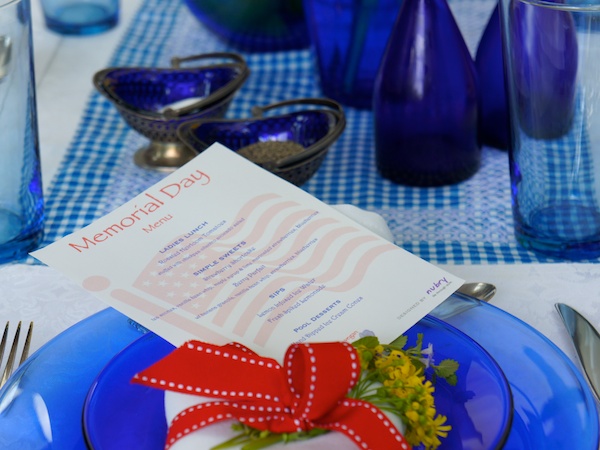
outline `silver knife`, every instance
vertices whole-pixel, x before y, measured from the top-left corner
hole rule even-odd
[[[555,306],[565,325],[570,335],[586,377],[597,399],[600,400],[600,334],[589,322],[586,318],[573,308],[563,303],[556,303]]]

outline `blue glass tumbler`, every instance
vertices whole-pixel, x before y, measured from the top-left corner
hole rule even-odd
[[[13,261],[25,256],[40,243],[43,231],[43,197],[40,170],[32,46],[30,0],[0,0],[0,127],[2,164],[0,164],[0,262]]]
[[[513,215],[516,239],[524,247],[544,255],[571,260],[594,259],[600,257],[600,136],[600,81],[598,63],[600,52],[600,6],[596,0],[501,0],[502,33],[505,49],[506,77],[512,136],[509,153]]]
[[[499,4],[497,4],[492,13],[478,45],[475,60],[475,64],[479,78],[481,98],[480,128],[482,144],[504,150],[508,149],[510,138],[510,125],[506,97],[504,67],[499,11]]]
[[[446,0],[405,0],[398,15],[375,82],[374,95],[374,120],[376,165],[382,176],[400,184],[419,186],[437,186],[457,183],[472,176],[480,167],[481,151],[478,129],[479,107],[479,94],[477,77],[474,63]]]
[[[90,35],[100,33],[108,30],[112,28],[118,23],[119,13],[119,0],[41,0],[42,8],[46,25],[49,29],[60,34],[67,35]]]
[[[348,106],[364,109],[372,109],[374,83],[395,20],[403,0],[304,0],[303,4],[317,66],[320,85],[324,95]]]
[[[512,44],[510,56],[516,99],[516,112],[519,117],[519,126],[532,137],[542,139],[558,139],[570,130],[575,112],[575,96],[578,65],[578,42],[573,14],[566,10],[557,10],[513,0],[507,12],[511,16],[509,24]],[[563,0],[553,0],[556,5],[564,5]]]

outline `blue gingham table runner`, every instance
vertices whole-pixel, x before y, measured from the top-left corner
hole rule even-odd
[[[457,185],[434,188],[415,188],[396,185],[380,177],[375,167],[372,112],[345,107],[347,126],[341,137],[331,148],[323,164],[314,177],[301,188],[328,204],[348,203],[381,214],[387,221],[395,237],[396,244],[430,262],[441,264],[475,264],[549,262],[556,260],[537,255],[520,247],[513,236],[507,152],[484,147],[482,166],[474,177]],[[165,175],[141,169],[133,165],[133,153],[148,141],[128,127],[112,105],[97,93],[93,93],[88,102],[79,127],[56,177],[51,183],[46,201],[46,230],[45,245],[92,222],[159,180]],[[197,21],[181,0],[145,0],[112,58],[111,66],[169,67],[171,57],[234,49],[228,47]],[[293,98],[321,96],[315,64],[310,49],[299,51],[244,54],[252,74],[236,96],[228,112],[227,117],[248,117],[252,106]],[[450,4],[473,56],[482,32],[495,5],[495,0],[451,0]]]

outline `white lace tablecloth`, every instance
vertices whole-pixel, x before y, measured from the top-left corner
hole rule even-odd
[[[591,322],[600,326],[600,291],[597,287],[600,279],[600,266],[593,264],[562,264],[532,264],[497,266],[446,265],[441,267],[469,281],[487,281],[495,284],[499,289],[492,303],[528,323],[548,337],[574,361],[578,364],[573,347],[554,307],[555,302],[568,303],[584,313]],[[8,320],[12,323],[34,321],[36,325],[31,348],[32,352],[75,323],[106,307],[106,305],[54,270],[44,266],[9,265],[0,267],[0,284],[2,288],[0,299],[0,321]]]
[[[448,203],[457,187],[438,188],[434,196],[431,190],[406,189],[378,179],[368,151],[372,146],[370,132],[360,125],[370,123],[364,112],[348,109],[349,123],[345,136],[330,153],[331,161],[325,165],[323,174],[310,182],[307,189],[329,203],[349,202],[382,214],[394,232],[398,244],[469,281],[488,281],[497,285],[498,292],[492,303],[527,322],[547,336],[574,360],[575,354],[553,305],[558,301],[572,304],[600,327],[600,264],[513,264],[533,260],[533,256],[523,251],[514,257],[506,153],[484,148],[484,164],[476,176],[460,187],[462,203]],[[135,193],[157,181],[156,174],[142,171],[132,164],[131,154],[146,141],[136,133],[127,130],[117,112],[93,91],[90,74],[104,65],[123,64],[157,66],[167,64],[170,57],[177,54],[198,53],[215,50],[215,41],[185,11],[178,0],[128,0],[122,3],[123,19],[132,17],[138,3],[142,5],[132,22],[126,22],[107,34],[77,39],[53,36],[43,31],[39,13],[35,33],[37,37],[38,100],[45,183],[48,189],[50,240],[80,227],[127,200]],[[32,345],[33,352],[70,326],[104,308],[104,304],[47,266],[0,265],[0,323],[33,320],[36,324]],[[312,72],[312,63],[306,51],[287,54],[248,57],[255,74],[245,87],[247,94],[239,98],[231,111],[246,115],[250,106],[280,99],[318,93],[314,82],[304,83],[298,91],[279,84],[260,90],[261,77],[277,74],[287,81],[291,72],[270,70],[285,64],[298,73]],[[364,167],[356,164],[380,191],[375,202],[372,198],[374,189],[340,190],[320,187],[320,183],[347,165],[338,163],[337,157],[356,159],[355,148],[364,148],[368,157]],[[451,4],[470,50],[474,53],[481,31],[495,4],[494,0],[452,0]],[[59,168],[60,155],[70,140],[74,141],[67,158]],[[113,167],[109,182],[105,180],[108,169],[91,157],[104,158],[100,161]],[[458,255],[453,246],[459,242],[466,256]],[[101,184],[100,191],[89,188],[91,180]],[[429,246],[441,242],[440,252],[432,252]],[[65,171],[76,171],[76,176],[64,178]],[[465,264],[451,266],[444,263],[459,260]],[[97,141],[111,149],[98,148]],[[409,199],[413,207],[399,201]],[[417,207],[422,200],[428,207]],[[89,164],[79,172],[82,162]],[[73,182],[72,191],[64,187]],[[89,121],[101,123],[94,128]],[[108,56],[113,49],[114,53],[109,63]],[[339,181],[348,184],[350,177]]]

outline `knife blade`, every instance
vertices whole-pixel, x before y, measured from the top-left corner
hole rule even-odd
[[[570,335],[580,361],[584,371],[584,374],[597,399],[600,400],[600,335],[598,331],[583,315],[573,308],[563,303],[556,303],[555,306],[567,330]]]

